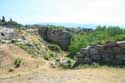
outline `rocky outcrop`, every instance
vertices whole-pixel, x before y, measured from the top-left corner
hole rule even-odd
[[[78,52],[76,56],[77,58],[77,63],[80,64],[87,64],[98,63],[102,64],[115,65],[125,65],[125,41],[113,42],[115,41],[110,41],[105,44],[103,45],[90,46],[86,48],[81,48],[80,52]]]
[[[16,39],[17,38],[17,34],[15,29],[12,28],[0,27],[0,40],[9,40]]]
[[[52,29],[47,27],[43,27],[39,29],[39,33],[41,36],[42,37],[46,40],[52,43],[56,43],[57,44],[64,50],[68,50],[68,46],[70,45],[71,37],[72,37],[70,33],[64,30],[60,29]]]

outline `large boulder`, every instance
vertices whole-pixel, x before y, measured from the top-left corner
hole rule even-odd
[[[9,40],[16,39],[17,38],[17,34],[15,29],[12,28],[0,27],[0,40]]]
[[[99,54],[98,50],[94,48],[90,48],[89,50],[89,54],[92,55],[98,55]]]
[[[105,47],[113,47],[117,46],[117,42],[113,41],[107,41],[104,46]]]
[[[72,37],[70,33],[62,29],[52,29],[47,27],[43,27],[39,29],[39,33],[41,36],[42,37],[46,40],[52,43],[56,43],[57,44],[64,50],[68,50],[68,45],[69,47],[70,43]]]
[[[41,28],[40,27],[38,31],[40,35],[44,40],[47,40],[48,37],[47,36],[48,27],[44,26]]]
[[[111,41],[109,42],[108,42],[103,45],[90,46],[86,48],[81,48],[80,52],[78,52],[76,56],[77,58],[77,63],[80,64],[84,64],[88,63],[88,64],[92,63],[96,63],[94,62],[102,64],[118,65],[125,65],[125,41],[113,42],[115,41]]]
[[[80,50],[80,54],[82,54],[82,56],[86,56],[89,55],[89,49],[87,48],[81,48]]]
[[[121,48],[125,49],[125,41],[119,41],[121,42],[117,42],[118,46]]]

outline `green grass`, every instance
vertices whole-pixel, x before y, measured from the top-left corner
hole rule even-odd
[[[48,44],[48,48],[52,51],[59,52],[61,51],[61,49],[58,45],[54,44]]]

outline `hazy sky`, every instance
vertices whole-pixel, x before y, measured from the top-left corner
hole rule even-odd
[[[22,23],[26,23],[49,22],[74,22],[81,23],[98,24],[113,24],[124,25],[125,23],[125,0],[0,0],[0,16],[11,17],[15,20]]]

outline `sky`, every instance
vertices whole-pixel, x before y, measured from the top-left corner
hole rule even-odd
[[[69,22],[76,23],[93,24],[103,24],[120,25],[124,25],[125,23],[125,0],[0,0],[0,16],[5,16],[8,20],[10,17],[19,22],[25,24],[35,23],[48,22],[63,22],[67,23]]]

